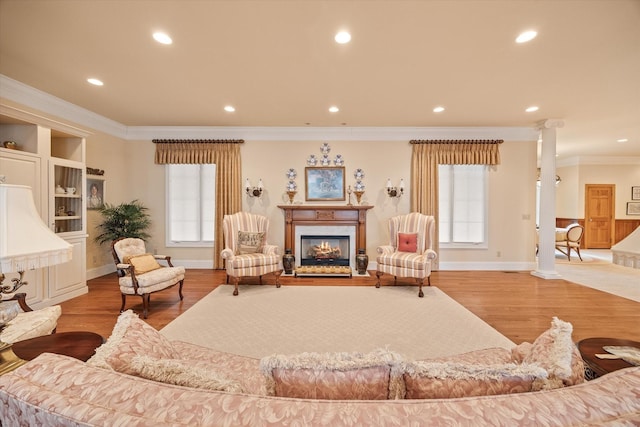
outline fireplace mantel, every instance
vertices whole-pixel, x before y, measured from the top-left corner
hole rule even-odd
[[[296,226],[355,226],[356,233],[355,237],[356,243],[356,249],[366,249],[366,213],[374,206],[348,205],[333,206],[327,205],[279,205],[277,206],[285,212],[285,225],[284,248],[291,249],[294,254],[296,244],[294,240]]]

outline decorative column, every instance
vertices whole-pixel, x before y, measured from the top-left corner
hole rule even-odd
[[[555,185],[556,169],[556,128],[564,127],[564,121],[557,119],[547,119],[538,123],[538,127],[541,131],[542,139],[540,173],[540,207],[539,217],[538,268],[531,274],[546,279],[558,279],[562,277],[555,271],[555,239],[556,217],[556,189]]]

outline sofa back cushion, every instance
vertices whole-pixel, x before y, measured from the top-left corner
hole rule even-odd
[[[290,356],[274,355],[261,359],[260,367],[265,376],[267,394],[273,396],[299,398],[337,400],[380,400],[402,398],[404,393],[401,375],[401,359],[398,354],[384,350],[377,350],[370,353],[305,353]]]
[[[550,328],[539,336],[532,345],[520,345],[513,350],[515,359],[521,359],[524,364],[535,364],[545,369],[549,374],[549,378],[540,388],[547,389],[573,385],[584,382],[584,363],[576,346],[572,339],[572,324],[553,317]]]
[[[245,393],[243,386],[239,382],[229,378],[216,370],[214,365],[203,368],[187,360],[171,359],[160,359],[139,355],[132,358],[130,368],[134,375],[144,378],[159,382],[195,388],[229,392],[234,393]]]
[[[424,399],[447,398],[518,393],[532,391],[535,380],[546,379],[547,375],[546,370],[534,365],[524,365],[509,363],[504,364],[480,365],[450,362],[415,361],[405,363],[404,374],[404,382],[406,390],[405,399]]]
[[[156,330],[141,319],[131,310],[127,310],[119,316],[111,335],[104,344],[97,349],[95,355],[87,361],[88,364],[114,370],[128,374],[136,375],[130,366],[134,357],[139,355],[162,359],[170,359],[179,358],[179,354],[174,350],[170,342]]]

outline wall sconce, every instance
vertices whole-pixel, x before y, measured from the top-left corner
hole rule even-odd
[[[256,187],[252,187],[248,178],[246,180],[245,186],[245,190],[248,196],[251,197],[261,197],[261,196],[263,192],[263,183],[261,179],[259,179],[258,186]]]
[[[537,176],[536,185],[539,187],[541,187],[541,183],[540,168],[538,168],[537,171]],[[558,186],[561,181],[561,177],[560,176],[556,174],[555,181],[555,185]]]
[[[388,196],[393,198],[394,197],[398,197],[398,198],[402,196],[404,191],[404,183],[403,179],[400,180],[400,184],[399,187],[393,187],[390,179],[387,180],[386,188]]]

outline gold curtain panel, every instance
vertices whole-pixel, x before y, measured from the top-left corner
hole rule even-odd
[[[187,140],[155,139],[151,141],[156,144],[155,161],[156,164],[209,164],[218,163],[216,160],[237,150],[237,144],[242,144],[245,140]]]
[[[500,164],[499,144],[503,143],[503,140],[411,140],[409,144],[419,145],[420,148],[414,146],[414,153],[421,152],[426,156],[434,158],[437,164],[475,164],[496,165]]]

